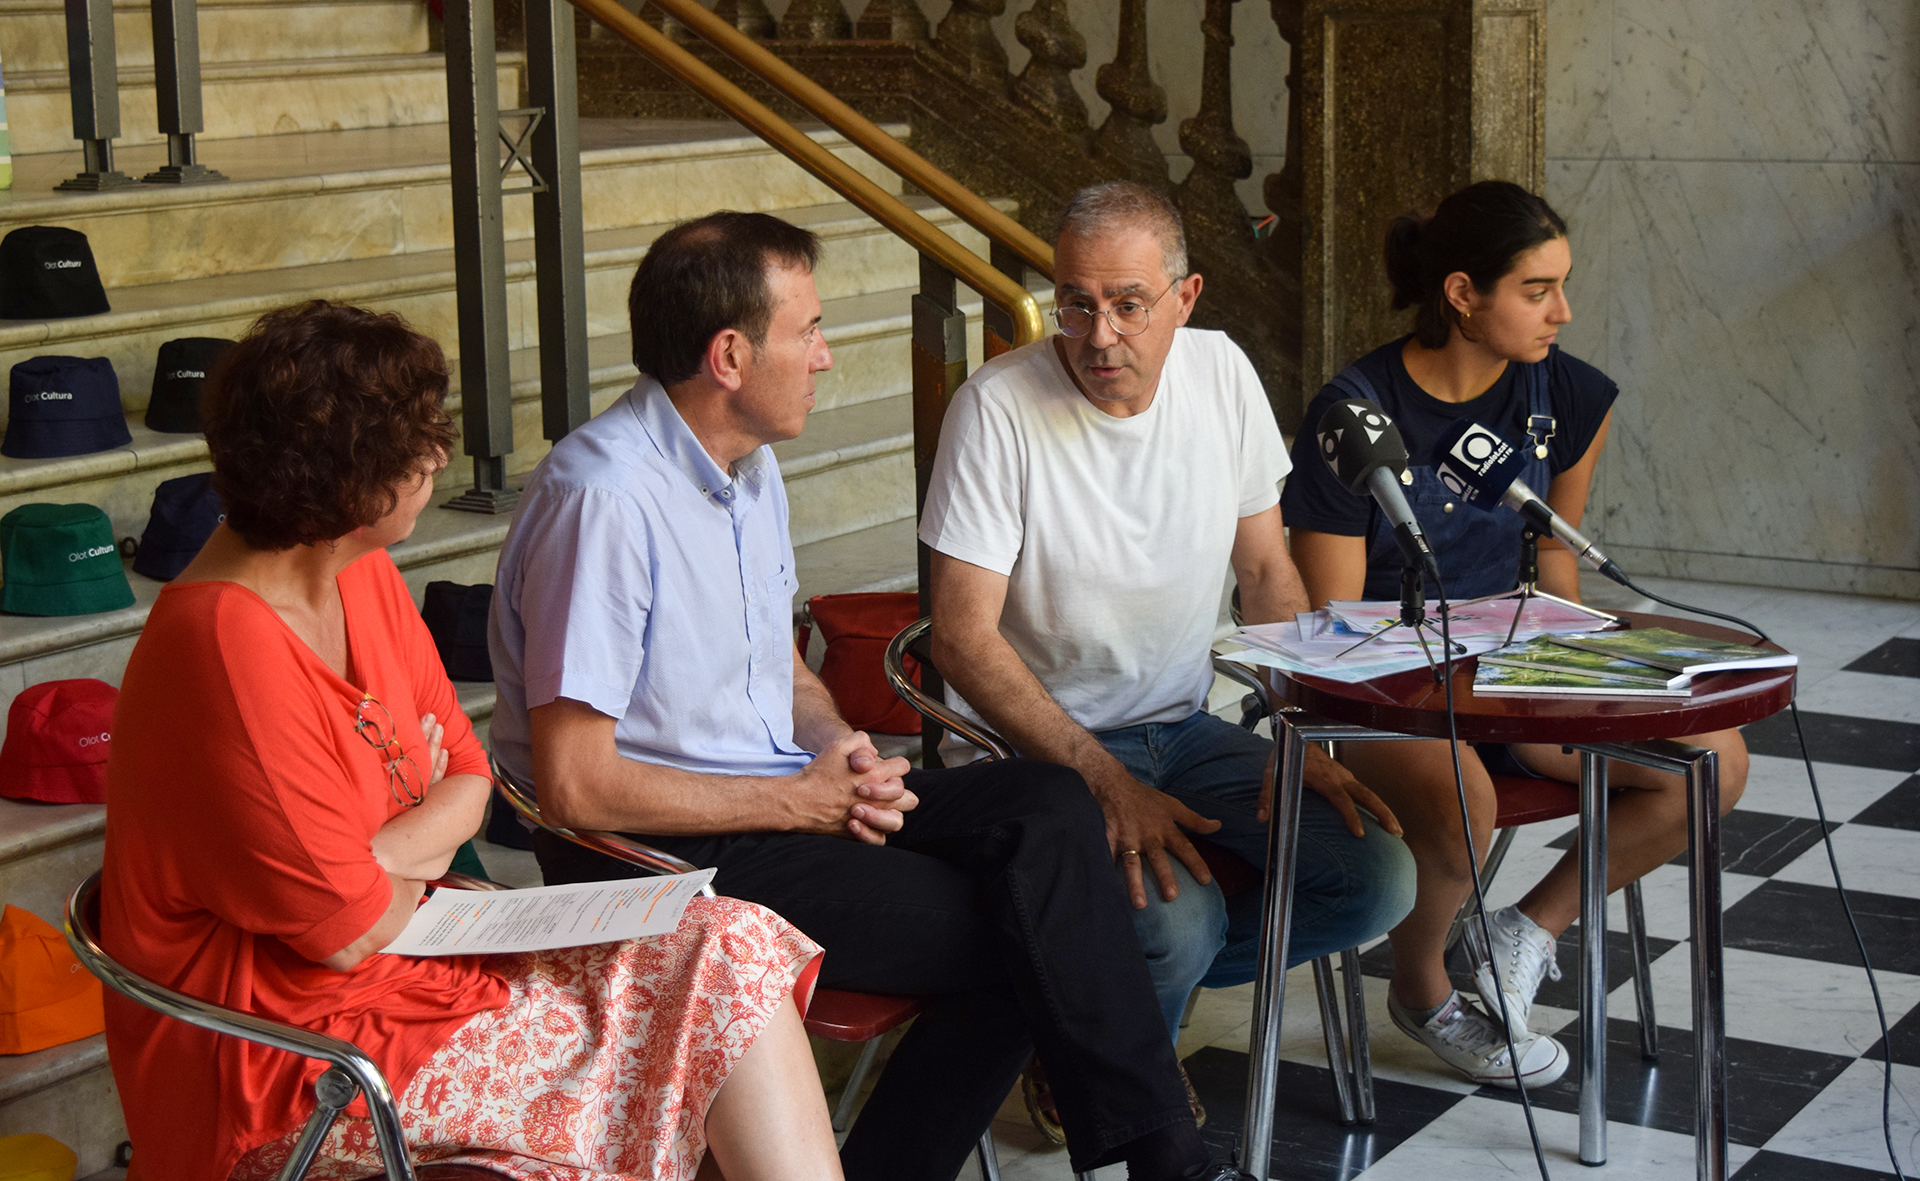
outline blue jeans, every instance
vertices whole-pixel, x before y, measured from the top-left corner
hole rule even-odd
[[[1412,907],[1415,891],[1415,864],[1405,844],[1362,813],[1366,837],[1355,838],[1330,802],[1308,789],[1301,801],[1289,966],[1367,942],[1396,925]],[[1255,817],[1272,741],[1201,711],[1178,723],[1153,723],[1097,733],[1096,738],[1137,778],[1223,826],[1204,838],[1264,871],[1268,844],[1267,825]],[[1175,1041],[1187,997],[1195,986],[1231,987],[1254,979],[1262,921],[1262,891],[1249,889],[1228,900],[1216,882],[1200,888],[1176,861],[1179,898],[1166,903],[1148,875],[1148,907],[1134,912],[1135,931],[1147,956],[1162,1014]]]

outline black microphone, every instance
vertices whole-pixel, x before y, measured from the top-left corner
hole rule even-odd
[[[1554,536],[1598,572],[1625,586],[1625,575],[1597,546],[1557,514],[1518,477],[1524,462],[1516,449],[1491,430],[1468,419],[1460,419],[1435,444],[1433,460],[1439,480],[1465,503],[1487,512],[1502,503],[1522,515],[1537,532]]]
[[[1408,480],[1408,451],[1396,426],[1374,403],[1351,398],[1331,405],[1321,418],[1317,435],[1323,457],[1338,481],[1356,495],[1371,495],[1391,525],[1393,534],[1408,564],[1419,567],[1437,580],[1438,567],[1420,524],[1405,498],[1400,484]]]

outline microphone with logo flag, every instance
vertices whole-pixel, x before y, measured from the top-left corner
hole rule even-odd
[[[1502,503],[1520,514],[1537,532],[1554,536],[1591,567],[1614,581],[1628,586],[1624,573],[1592,542],[1550,508],[1519,476],[1524,462],[1517,449],[1488,428],[1463,417],[1438,439],[1432,457],[1439,481],[1465,503],[1487,512]]]

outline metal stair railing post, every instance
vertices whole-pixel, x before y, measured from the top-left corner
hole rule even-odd
[[[544,184],[534,190],[533,205],[543,436],[555,443],[591,417],[584,266],[583,204],[578,123],[576,46],[573,10],[561,0],[525,0],[529,104],[545,112],[532,131],[532,165]]]
[[[448,508],[481,513],[506,513],[517,505],[518,493],[506,486],[505,457],[513,451],[513,435],[500,151],[499,111],[493,0],[447,0],[444,10],[457,311],[463,447],[474,462],[474,486],[447,503]]]
[[[196,0],[151,0],[152,31],[156,74],[156,93],[159,128],[168,141],[168,164],[142,178],[147,183],[186,185],[225,181],[227,177],[197,162],[194,136],[204,130]]]
[[[913,405],[916,520],[923,508],[930,482],[945,410],[951,397],[967,377],[966,316],[958,310],[956,280],[951,272],[923,254],[920,259],[920,291],[912,298],[911,356]],[[931,548],[916,540],[919,614],[924,618],[930,616]],[[942,729],[934,720],[922,717],[922,765],[931,769],[941,766],[938,750]],[[936,697],[942,695],[938,670],[922,665],[923,690]]]
[[[64,0],[70,87],[75,139],[82,141],[83,171],[54,187],[63,191],[102,191],[133,186],[141,182],[113,168],[112,142],[120,133],[120,109],[112,0]]]
[[[1012,349],[1017,336],[1017,328],[1010,313],[989,303],[983,310],[983,361],[991,360]],[[1028,274],[1028,263],[1022,254],[1010,244],[994,239],[989,240],[989,258],[992,265],[1016,283],[1025,288]],[[928,605],[922,602],[923,615]]]

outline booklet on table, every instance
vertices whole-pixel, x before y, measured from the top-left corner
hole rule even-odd
[[[1658,690],[1677,690],[1679,695],[1687,695],[1692,677],[1616,657],[1569,647],[1542,637],[1524,643],[1494,650],[1479,657],[1480,666],[1499,665],[1532,670],[1538,673],[1563,673],[1580,678],[1599,677],[1621,682],[1634,687]],[[1546,686],[1550,681],[1543,679],[1537,682]]]
[[[1602,654],[1669,671],[1697,676],[1714,672],[1798,666],[1797,655],[1770,651],[1745,644],[1690,635],[1663,628],[1644,628],[1602,634],[1576,633],[1553,636],[1553,642],[1574,649]]]

